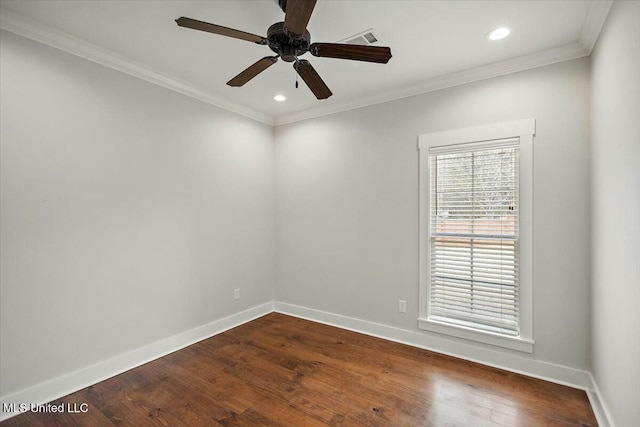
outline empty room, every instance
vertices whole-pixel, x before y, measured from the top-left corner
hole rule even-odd
[[[0,426],[575,426],[640,427],[640,0],[481,1],[379,0],[0,0]]]

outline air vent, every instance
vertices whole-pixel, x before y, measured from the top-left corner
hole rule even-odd
[[[343,43],[357,45],[367,45],[375,43],[378,41],[378,38],[373,34],[372,29],[370,29],[363,32],[357,34],[346,39],[339,41],[339,43]]]

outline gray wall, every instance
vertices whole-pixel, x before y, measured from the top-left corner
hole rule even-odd
[[[0,235],[0,396],[7,394],[274,299],[417,332],[418,307],[418,134],[530,117],[538,120],[534,147],[534,325],[535,351],[531,358],[592,371],[617,425],[640,425],[640,311],[640,225],[639,175],[640,59],[639,2],[616,2],[594,54],[592,83],[589,58],[568,62],[276,128],[260,124],[3,31],[0,40]],[[397,313],[397,299],[409,301],[407,314]],[[241,301],[232,302],[235,287],[243,289]],[[589,129],[594,133],[590,166],[589,161]]]
[[[534,142],[534,336],[536,343],[532,358],[585,370],[589,365],[589,141],[590,86],[589,59],[581,59],[383,104],[283,126],[276,128],[276,254],[276,300],[411,330],[417,330],[418,302],[418,165],[417,136],[424,133],[531,117],[537,120],[537,135]],[[398,313],[398,299],[408,300],[408,313]]]
[[[593,374],[613,420],[619,426],[640,426],[640,141],[640,2],[618,2],[614,3],[593,55],[592,174],[592,236]]]
[[[3,31],[0,38],[1,144],[1,217],[0,395],[4,395],[274,299],[273,128]],[[241,300],[233,302],[233,288],[241,288]]]

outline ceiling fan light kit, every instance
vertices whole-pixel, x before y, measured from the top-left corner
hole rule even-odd
[[[343,43],[311,43],[311,35],[306,29],[317,0],[279,0],[279,5],[285,13],[285,20],[271,25],[267,31],[267,38],[238,30],[185,17],[177,18],[176,22],[179,26],[247,41],[262,45],[266,45],[277,55],[264,57],[256,62],[227,82],[229,86],[240,87],[277,62],[279,57],[286,62],[291,62],[295,70],[304,81],[317,99],[326,99],[333,94],[309,61],[298,58],[308,52],[317,57],[322,57],[380,63],[387,63],[392,56],[390,48],[385,47],[349,44]]]

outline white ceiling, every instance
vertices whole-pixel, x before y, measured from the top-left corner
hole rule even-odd
[[[381,45],[391,47],[393,57],[387,65],[306,56],[335,94],[329,99],[318,102],[302,81],[298,90],[294,88],[295,74],[290,63],[279,62],[239,89],[225,85],[229,79],[257,60],[272,53],[266,46],[178,27],[173,20],[185,16],[265,36],[267,28],[284,17],[275,0],[187,1],[25,0],[0,0],[0,27],[29,37],[268,123],[279,124],[415,94],[532,67],[588,55],[608,13],[611,1],[572,0],[534,1],[408,1],[318,0],[308,27],[313,41],[335,42],[372,28]],[[499,25],[513,28],[512,36],[492,43],[484,35]],[[279,103],[272,99],[278,92],[288,97],[287,102]]]

